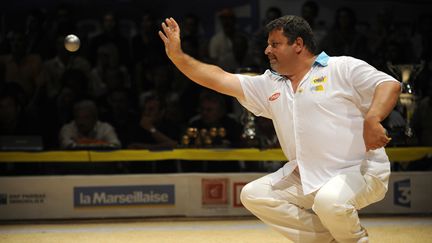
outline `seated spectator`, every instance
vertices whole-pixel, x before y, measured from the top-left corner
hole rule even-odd
[[[11,82],[19,84],[23,90],[28,100],[33,96],[35,89],[36,80],[40,72],[42,65],[42,60],[40,56],[36,54],[29,53],[27,50],[28,46],[28,36],[21,31],[15,31],[11,33],[10,40],[11,49],[9,53],[0,56],[0,65],[4,70],[4,77],[6,82]]]
[[[207,89],[200,94],[199,101],[199,114],[190,119],[186,133],[186,135],[192,137],[189,146],[196,147],[239,147],[242,141],[241,137],[242,129],[241,125],[234,119],[229,116],[226,112],[226,103],[224,97],[220,94]],[[183,172],[239,172],[242,163],[238,161],[203,161],[197,162],[189,161],[185,161],[182,165]],[[198,135],[196,137],[188,132],[193,128]]]
[[[100,99],[104,95],[108,93],[112,90],[120,86],[123,88],[130,88],[131,85],[129,76],[129,72],[126,66],[122,65],[119,61],[119,50],[115,45],[111,43],[107,43],[102,45],[98,47],[97,52],[97,59],[96,64],[91,71],[91,78],[89,81],[89,94],[95,99]]]
[[[35,135],[39,134],[38,128],[38,124],[36,124],[36,120],[29,117],[27,115],[24,108],[24,105],[20,97],[24,95],[23,92],[24,92],[18,84],[13,83],[9,83],[1,87],[0,94],[0,135]]]
[[[147,149],[151,150],[170,149],[175,148],[178,144],[181,128],[176,124],[167,119],[166,114],[166,105],[164,100],[159,96],[153,93],[148,95],[144,100],[142,106],[141,118],[139,122],[135,127],[131,136],[131,142],[127,147],[131,149]],[[161,162],[151,161],[147,161],[143,163],[138,163],[130,164],[129,167],[132,171],[138,172],[163,173],[173,173],[179,171],[179,166],[177,161],[173,160],[166,160]]]
[[[131,138],[131,142],[128,146],[128,148],[135,149],[154,149],[173,148],[177,146],[180,135],[180,127],[176,124],[174,124],[167,120],[165,114],[166,109],[165,102],[162,98],[155,94],[149,94],[144,101],[142,107],[141,117],[139,123],[134,130]]]
[[[74,105],[74,120],[62,127],[59,134],[60,147],[64,149],[95,148],[120,148],[121,144],[113,127],[109,124],[98,120],[98,109],[94,102],[89,100],[83,100]]]
[[[226,111],[226,103],[225,98],[221,95],[215,92],[209,90],[205,90],[200,94],[199,101],[199,113],[194,117],[190,119],[188,126],[189,127],[197,128],[198,130],[205,129],[209,132],[211,128],[224,128],[225,132],[220,145],[217,140],[211,144],[218,146],[239,147],[241,144],[241,138],[242,128],[239,122],[229,116]]]
[[[132,96],[129,90],[120,88],[111,91],[102,102],[102,108],[99,104],[100,110],[100,119],[112,125],[115,129],[117,135],[123,145],[126,146],[130,143],[132,131],[132,126],[138,118],[138,114],[133,104]]]
[[[221,26],[221,30],[217,31],[210,39],[209,46],[209,56],[215,63],[219,63],[221,59],[222,55],[227,53],[232,52],[232,40],[235,35],[239,33],[236,22],[237,22],[237,17],[232,9],[227,8],[222,10],[217,13],[218,19]]]
[[[52,98],[41,99],[36,110],[37,114],[43,121],[40,127],[44,136],[44,141],[47,149],[59,149],[59,142],[58,135],[61,127],[72,120],[73,120],[73,116],[74,104],[81,100],[88,98],[87,89],[88,82],[85,74],[81,71],[77,69],[66,69],[60,78],[60,82],[61,86],[57,95]]]

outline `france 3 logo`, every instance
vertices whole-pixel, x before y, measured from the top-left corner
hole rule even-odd
[[[406,180],[396,181],[394,183],[394,204],[400,206],[408,208],[411,208],[411,183],[410,179],[404,179]]]

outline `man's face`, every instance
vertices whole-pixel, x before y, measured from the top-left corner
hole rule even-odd
[[[271,68],[277,72],[282,75],[290,75],[291,70],[296,61],[295,61],[297,56],[296,51],[296,45],[295,41],[292,45],[289,45],[287,36],[283,35],[283,30],[274,30],[269,33],[268,41],[268,45],[264,52],[268,56]]]
[[[161,109],[161,105],[159,101],[155,99],[151,100],[150,100],[145,103],[144,108],[143,115],[151,118],[156,119],[160,118],[162,115]]]
[[[206,100],[201,103],[200,111],[202,118],[205,123],[209,123],[209,124],[218,122],[219,120],[223,115],[223,114],[220,107],[218,102],[207,100]]]
[[[103,21],[103,27],[104,27],[106,31],[112,31],[115,27],[116,23],[115,18],[113,15],[109,14],[108,14],[104,16]]]
[[[91,112],[86,110],[82,110],[82,111],[76,113],[75,116],[75,121],[78,129],[81,134],[88,135],[88,134],[94,127],[97,121],[97,116]]]

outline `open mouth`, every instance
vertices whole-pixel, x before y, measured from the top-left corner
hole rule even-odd
[[[273,58],[270,58],[269,61],[270,64],[273,65],[277,63],[277,60]]]
[[[278,61],[277,60],[274,56],[270,55],[272,56],[268,56],[269,62],[270,64],[274,64]]]

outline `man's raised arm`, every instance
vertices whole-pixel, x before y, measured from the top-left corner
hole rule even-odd
[[[226,72],[217,66],[203,63],[184,53],[181,48],[180,31],[179,25],[177,23],[173,18],[167,18],[162,24],[163,32],[159,30],[159,35],[163,42],[164,42],[166,54],[179,70],[189,78],[196,83],[219,92],[225,94],[241,99],[244,99],[244,95],[241,86],[240,81],[234,74]]]

